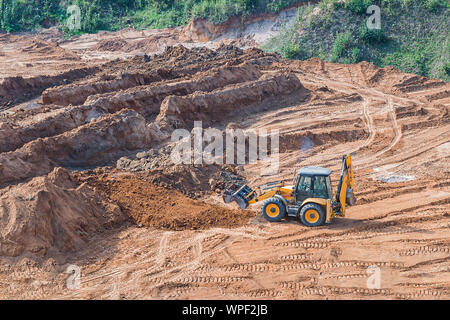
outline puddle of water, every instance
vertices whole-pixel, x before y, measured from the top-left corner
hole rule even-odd
[[[450,142],[446,142],[448,143],[445,143],[437,147],[438,152],[442,154],[450,154]]]
[[[315,146],[313,142],[310,138],[306,137],[304,137],[300,143],[299,156],[297,159],[297,163],[300,163],[307,159],[310,154],[311,151],[314,147]]]
[[[87,122],[91,122],[93,120],[97,119],[103,115],[105,114],[105,113],[94,111],[96,110],[91,110],[88,114],[86,121]]]
[[[40,106],[41,105],[35,102],[32,102],[22,107],[22,109],[28,110],[36,108]]]
[[[305,152],[310,150],[314,147],[314,143],[313,142],[310,138],[306,137],[305,137],[302,142],[300,146],[300,150],[301,152]]]
[[[404,175],[396,175],[392,174],[394,175],[390,175],[380,176],[376,177],[377,180],[387,183],[390,183],[403,182],[415,180],[415,178],[414,176]]]

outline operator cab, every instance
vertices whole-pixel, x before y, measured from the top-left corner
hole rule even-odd
[[[305,199],[310,198],[314,198],[331,199],[333,195],[332,192],[331,180],[330,178],[331,170],[325,168],[319,167],[302,167],[297,174],[295,185],[295,199],[297,204],[301,204]]]

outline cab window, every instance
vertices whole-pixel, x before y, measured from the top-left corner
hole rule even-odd
[[[311,190],[311,181],[312,181],[310,176],[301,176],[300,180],[298,184],[297,191],[301,192],[305,192],[309,193]]]
[[[297,203],[301,203],[306,199],[311,197],[312,193],[312,177],[308,176],[301,176],[298,183],[297,188],[296,197],[296,201]]]
[[[314,180],[314,184],[313,197],[318,198],[322,198],[327,199],[329,198],[329,194],[327,186],[327,181],[326,176],[316,176]]]
[[[333,197],[333,193],[332,188],[331,180],[330,176],[327,176],[326,179],[327,188],[329,197],[331,199]]]

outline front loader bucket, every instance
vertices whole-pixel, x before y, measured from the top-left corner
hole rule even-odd
[[[229,203],[233,201],[237,203],[242,210],[245,210],[248,206],[248,202],[239,195],[236,195],[228,193],[225,193],[222,195],[224,203]]]
[[[239,196],[240,195],[237,195],[232,197],[232,200],[237,203],[239,207],[243,210],[245,210],[248,206],[249,205],[247,201]]]
[[[229,203],[233,201],[236,202],[241,209],[244,210],[248,207],[249,203],[247,202],[250,200],[255,196],[253,190],[249,187],[246,185],[242,186],[237,186],[237,190],[229,190],[225,191],[222,195],[224,203]]]

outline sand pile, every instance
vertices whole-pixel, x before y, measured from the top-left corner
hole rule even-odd
[[[78,249],[83,246],[91,234],[100,232],[111,226],[126,220],[118,206],[106,202],[96,193],[84,185],[79,185],[72,180],[68,172],[61,168],[56,168],[48,176],[38,177],[25,184],[20,184],[0,190],[0,255],[7,256],[17,256],[27,252],[42,256],[49,254],[61,253]]]
[[[251,211],[231,210],[224,207],[209,204],[199,200],[191,199],[177,190],[161,187],[151,183],[151,179],[145,174],[133,174],[117,172],[112,173],[96,174],[79,173],[76,178],[81,182],[85,182],[89,185],[104,193],[106,197],[116,204],[139,225],[171,230],[206,229],[213,227],[234,227],[247,224],[250,218],[255,214]]]

